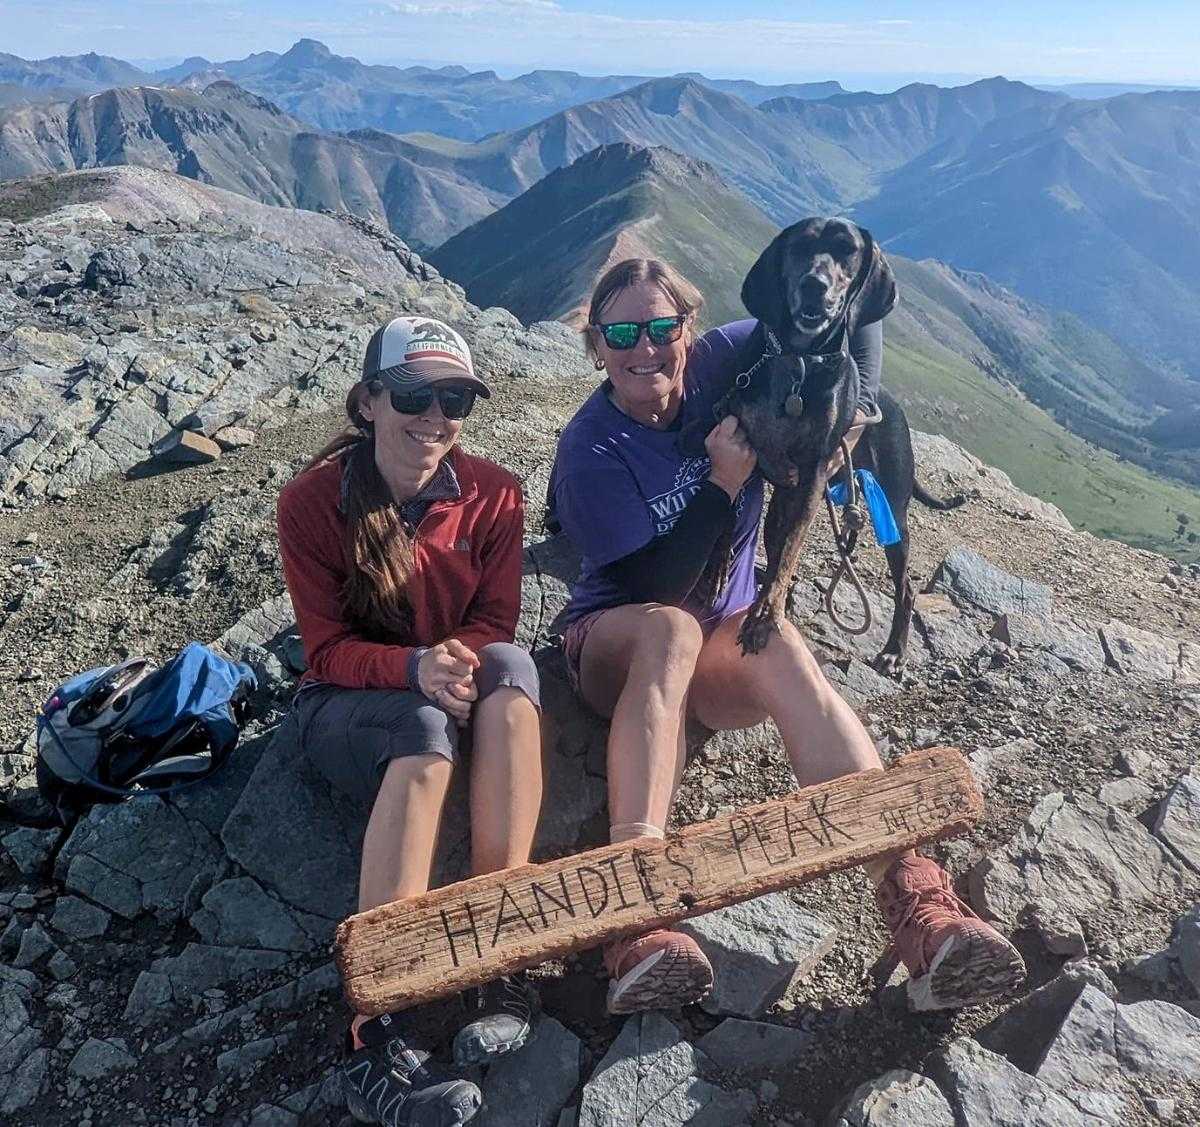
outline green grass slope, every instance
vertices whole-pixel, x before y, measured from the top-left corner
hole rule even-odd
[[[439,270],[464,285],[473,303],[505,306],[526,321],[571,317],[587,301],[596,279],[605,266],[628,256],[655,257],[669,261],[710,298],[704,320],[714,324],[746,315],[738,298],[742,276],[778,228],[743,197],[728,187],[710,167],[663,148],[646,149],[624,143],[600,147],[550,175],[508,205],[455,236],[427,257]]]

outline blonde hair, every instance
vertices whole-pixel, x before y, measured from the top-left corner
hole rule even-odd
[[[605,272],[596,283],[588,309],[587,322],[582,331],[587,355],[594,361],[598,359],[597,331],[593,326],[599,323],[604,308],[623,290],[631,285],[648,281],[658,286],[670,300],[679,314],[688,316],[685,332],[689,330],[704,301],[700,291],[671,266],[657,259],[632,258],[616,263]]]
[[[348,422],[346,429],[318,452],[300,472],[306,472],[334,458],[344,459],[347,478],[344,494],[345,548],[352,565],[340,592],[343,613],[355,629],[369,640],[385,642],[410,641],[414,615],[405,589],[414,567],[413,543],[376,463],[374,426],[360,411],[364,398],[377,396],[385,389],[379,380],[358,381],[348,392],[345,406]]]

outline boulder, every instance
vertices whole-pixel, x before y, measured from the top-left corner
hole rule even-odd
[[[1100,636],[1110,665],[1125,675],[1135,679],[1162,680],[1189,679],[1181,666],[1181,642],[1113,619],[1100,628]]]
[[[526,1044],[519,1052],[503,1057],[488,1069],[482,1088],[484,1099],[483,1109],[473,1122],[480,1127],[507,1127],[519,1123],[523,1127],[557,1127],[560,1113],[579,1083],[582,1044],[577,1036],[552,1017],[542,1016],[537,1021]]]
[[[1102,672],[1107,664],[1106,654],[1097,629],[1086,627],[1074,621],[1047,618],[1039,615],[1014,612],[1000,615],[993,627],[991,635],[1020,652],[1042,651],[1051,655],[1076,672]]]
[[[1181,777],[1160,805],[1154,821],[1153,831],[1181,860],[1200,874],[1200,768],[1193,767],[1189,772]]]
[[[1106,1124],[1119,1127],[1121,1121],[1095,1115],[1082,1109],[1046,1083],[1022,1071],[1001,1057],[988,1051],[969,1038],[963,1036],[953,1041],[926,1066],[951,1104],[957,1122],[972,1127],[1101,1127]]]
[[[770,1023],[750,1021],[730,1016],[698,1040],[697,1045],[718,1067],[727,1071],[752,1073],[771,1072],[786,1072],[795,1068],[802,1055],[813,1045],[813,1035],[808,1031]]]
[[[699,1050],[685,1040],[676,1027],[661,1014],[652,1013],[630,1016],[583,1090],[578,1111],[578,1127],[719,1127],[749,1126],[750,1113],[757,1101],[750,1092],[729,1093],[699,1076],[707,1061]]]
[[[124,1042],[119,1040],[109,1041],[89,1037],[76,1053],[68,1066],[68,1071],[71,1075],[87,1080],[97,1080],[116,1072],[134,1067],[138,1061],[129,1053]]]
[[[54,847],[61,836],[61,831],[57,829],[39,829],[28,827],[20,827],[4,835],[0,841],[12,862],[24,876],[33,877],[38,875],[49,859]]]
[[[1118,1081],[1138,1079],[1167,1084],[1194,1084],[1200,1081],[1200,1019],[1177,1006],[1157,1000],[1122,1005],[1090,985],[1085,987],[1046,1049],[1034,1073],[1038,1079],[1069,1095],[1079,1090],[1104,1090]]]
[[[51,926],[54,930],[71,939],[86,939],[99,937],[105,933],[111,919],[110,913],[95,905],[73,896],[61,896],[56,901]]]
[[[1013,614],[1049,616],[1052,608],[1052,593],[1049,587],[1040,582],[1010,575],[977,553],[964,546],[951,551],[937,568],[930,582],[930,590],[944,590],[956,599],[978,610],[995,615]]]
[[[971,895],[977,909],[1011,929],[1029,920],[1039,908],[1058,920],[1085,923],[1095,915],[1157,906],[1164,897],[1177,895],[1193,885],[1193,878],[1136,819],[1085,794],[1068,798],[1055,791],[1039,801],[1013,839],[979,863],[970,874]]]
[[[218,444],[200,433],[189,430],[176,430],[152,448],[153,457],[162,462],[174,464],[201,464],[218,460],[221,456],[222,450]]]
[[[707,1012],[751,1018],[759,1017],[786,993],[793,983],[808,973],[833,947],[838,933],[828,923],[800,908],[786,893],[773,893],[684,921],[679,928],[696,938],[713,964],[715,983],[713,992],[700,1004]]]
[[[955,1119],[949,1104],[934,1082],[925,1076],[905,1070],[893,1070],[859,1086],[830,1120],[830,1127],[955,1127]]]
[[[198,898],[225,862],[220,844],[201,820],[187,815],[195,803],[210,801],[212,796],[197,793],[207,788],[197,788],[171,803],[154,796],[137,796],[114,806],[96,805],[78,824],[57,857],[56,872],[67,888],[130,920],[144,912],[153,912],[164,924],[179,919],[193,909]]]

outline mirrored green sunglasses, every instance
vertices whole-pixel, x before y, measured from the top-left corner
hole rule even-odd
[[[657,318],[643,322],[619,322],[604,324],[597,324],[593,326],[600,332],[609,348],[616,350],[628,350],[636,346],[644,329],[652,345],[663,346],[675,342],[680,338],[687,315]]]

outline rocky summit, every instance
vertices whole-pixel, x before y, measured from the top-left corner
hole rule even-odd
[[[542,501],[557,434],[595,382],[575,334],[559,323],[523,324],[504,308],[481,309],[389,232],[350,215],[283,211],[168,174],[125,167],[39,178],[0,189],[0,540],[6,564],[0,577],[0,781],[16,805],[31,798],[33,711],[66,675],[134,653],[163,658],[197,638],[253,664],[260,684],[253,717],[230,764],[211,781],[166,799],[146,796],[94,809],[68,832],[5,827],[0,834],[0,1119],[12,1123],[318,1125],[347,1120],[333,1068],[344,1011],[329,950],[333,927],[352,907],[365,810],[329,790],[297,752],[287,707],[304,659],[277,560],[273,504],[281,486],[340,424],[340,404],[372,326],[400,310],[427,312],[460,326],[497,394],[465,426],[466,445],[514,470],[527,490],[526,565],[518,642],[533,649],[544,679],[547,794],[537,846],[542,857],[594,844],[604,833],[604,726],[573,701],[552,640],[576,562],[565,544],[541,532]],[[960,1015],[909,1013],[901,975],[877,983],[870,973],[886,941],[864,877],[846,872],[693,923],[727,973],[706,1007],[618,1020],[604,1014],[604,975],[592,951],[535,970],[543,1010],[527,1048],[479,1077],[488,1104],[477,1123],[651,1127],[1150,1124],[1200,1121],[1200,787],[1196,773],[1200,701],[1200,579],[1193,568],[1073,529],[1062,513],[938,435],[915,435],[919,474],[932,491],[968,495],[960,510],[911,510],[917,607],[908,673],[894,682],[870,669],[891,613],[883,553],[861,551],[874,625],[858,638],[842,634],[820,608],[832,556],[827,527],[815,529],[789,605],[839,689],[859,710],[885,756],[948,743],[967,753],[988,801],[976,831],[936,848],[976,908],[1012,931],[1032,970],[1020,995]],[[767,727],[717,735],[697,730],[675,817],[684,824],[789,791],[793,783],[774,732]],[[440,872],[453,879],[466,859],[461,787],[446,820]],[[418,1016],[436,1039],[453,1024],[453,1002]]]

